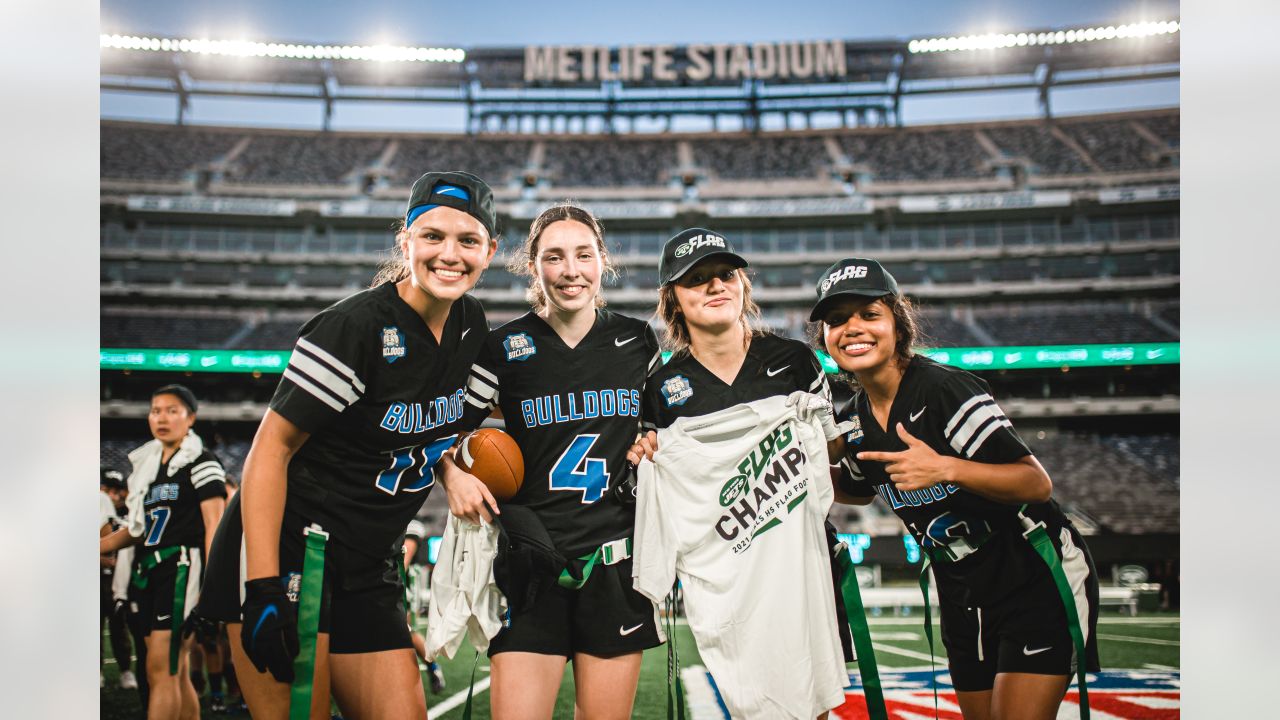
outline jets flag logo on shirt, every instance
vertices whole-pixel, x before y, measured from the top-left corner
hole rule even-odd
[[[536,348],[531,337],[526,333],[520,333],[507,336],[503,341],[503,346],[506,353],[506,358],[508,362],[521,362],[525,361],[536,353]]]
[[[404,336],[396,326],[384,326],[382,329],[382,354],[388,363],[393,363],[397,360],[405,356],[406,350],[404,343]]]
[[[661,393],[665,400],[668,407],[684,404],[692,396],[693,392],[691,385],[688,379],[679,375],[666,380],[661,387]]]

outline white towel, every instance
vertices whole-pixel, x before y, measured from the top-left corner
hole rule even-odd
[[[486,652],[490,641],[501,629],[508,605],[506,599],[498,589],[493,577],[493,565],[497,550],[498,529],[490,523],[477,525],[450,515],[441,543],[438,560],[431,579],[431,601],[428,613],[426,648],[428,658],[433,659],[442,652],[452,659],[467,635],[478,652]]]

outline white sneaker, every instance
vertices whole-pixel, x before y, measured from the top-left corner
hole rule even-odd
[[[137,689],[138,685],[136,677],[132,671],[123,671],[119,678],[119,687],[122,689]]]

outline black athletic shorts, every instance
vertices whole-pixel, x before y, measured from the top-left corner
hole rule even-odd
[[[597,564],[581,589],[572,591],[555,584],[538,595],[533,607],[516,616],[493,638],[488,652],[490,656],[504,652],[526,652],[573,657],[577,652],[607,658],[659,646],[663,641],[659,634],[656,608],[650,600],[633,589],[632,562],[629,558],[612,565]]]
[[[179,560],[179,555],[173,555],[146,573],[146,588],[133,587],[133,596],[143,633],[172,630],[174,613],[174,596]],[[184,607],[178,620],[180,625],[193,607],[199,596],[201,565],[201,551],[192,547],[189,551],[190,563],[188,570]],[[135,551],[140,559],[151,551],[139,546]]]
[[[394,555],[376,559],[348,548],[331,536],[326,546],[319,632],[329,634],[330,654],[366,653],[412,647],[403,605],[403,589]],[[210,619],[240,623],[245,575],[242,558],[243,529],[238,494],[231,501],[214,537],[205,584],[199,607],[201,614]],[[311,523],[286,509],[281,528],[280,564],[281,580],[290,599],[296,606],[305,549],[303,529]]]
[[[957,691],[979,691],[993,689],[996,674],[1009,672],[1054,675],[1075,675],[1077,661],[1074,643],[1067,628],[1066,615],[1058,589],[1046,567],[1038,577],[995,602],[977,608],[951,602],[940,587],[942,638],[947,651],[952,682]],[[1084,576],[1077,590],[1075,600],[1086,642],[1086,671],[1100,671],[1097,648],[1098,586],[1096,570],[1078,535],[1071,531],[1075,542],[1066,549],[1063,563],[1068,579]]]

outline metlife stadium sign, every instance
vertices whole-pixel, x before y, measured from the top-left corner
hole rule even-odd
[[[845,43],[841,39],[797,42],[765,42],[746,44],[693,44],[686,46],[664,45],[637,45],[615,48],[587,45],[526,47],[524,54],[524,82],[529,83],[567,84],[605,82],[672,84],[729,83],[749,79],[795,81],[840,80],[847,74]]]

